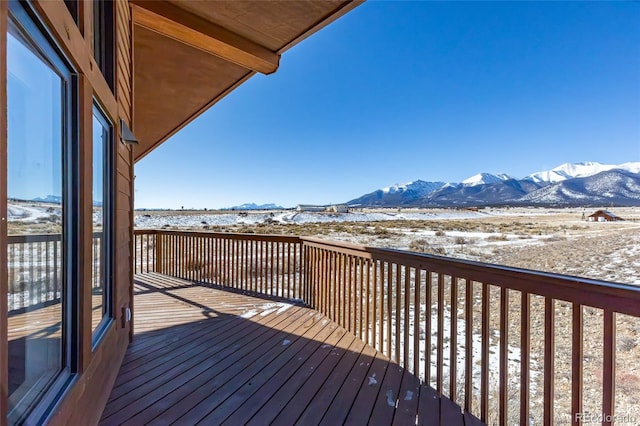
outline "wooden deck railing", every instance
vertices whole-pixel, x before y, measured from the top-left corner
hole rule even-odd
[[[7,239],[8,249],[7,249],[9,312],[27,308],[45,303],[59,301],[62,293],[62,283],[63,255],[61,234],[39,234],[35,235],[10,235]],[[93,255],[92,262],[96,265],[100,263],[97,256],[101,242],[101,233],[95,233],[93,239]],[[92,277],[92,288],[99,288],[101,284],[97,274]]]
[[[298,237],[284,236],[265,236],[249,234],[203,233],[172,231],[145,231],[135,230],[135,272],[140,273],[153,271],[190,280],[223,285],[231,288],[296,299],[304,299],[302,284],[302,242]]]
[[[640,342],[623,342],[626,357],[636,361],[633,366],[616,364],[616,354],[622,350],[617,334],[640,337],[640,291],[633,286],[551,274],[394,250],[329,242],[316,238],[163,231],[136,231],[135,270],[140,273],[154,271],[178,277],[263,293],[301,299],[389,357],[487,424],[578,424],[588,416],[601,419],[603,424],[612,424],[615,414],[635,417],[633,392]],[[616,376],[617,365],[624,374]]]

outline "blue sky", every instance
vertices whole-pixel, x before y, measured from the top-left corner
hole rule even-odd
[[[640,2],[392,2],[369,1],[285,53],[276,74],[255,76],[135,165],[136,208],[221,208],[249,202],[294,206],[299,203],[341,203],[387,185],[419,179],[435,181],[460,181],[478,172],[507,173],[517,178],[567,162],[595,161],[613,164],[640,160]]]

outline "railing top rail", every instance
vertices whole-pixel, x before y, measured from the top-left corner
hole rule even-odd
[[[300,237],[305,245],[335,251],[343,254],[400,264],[418,269],[445,274],[455,277],[500,286],[533,294],[618,312],[640,317],[640,287],[629,284],[602,281],[586,278],[491,264],[391,249],[368,247],[354,244],[331,242],[313,237]]]
[[[27,243],[31,243],[53,241],[61,241],[61,233],[54,233],[52,234],[36,234],[14,235],[7,235],[7,244]]]
[[[143,235],[147,234],[154,235],[168,235],[217,238],[224,239],[244,240],[265,241],[263,240],[278,242],[298,243],[302,241],[299,236],[285,235],[259,234],[245,233],[235,233],[208,231],[191,231],[173,230],[151,229],[137,229],[133,231],[135,235]]]
[[[8,235],[7,240],[7,244],[32,243],[57,241],[57,242],[61,241],[62,233],[52,233],[50,234],[35,234],[13,235]],[[93,232],[93,237],[101,237],[103,233],[101,231]]]

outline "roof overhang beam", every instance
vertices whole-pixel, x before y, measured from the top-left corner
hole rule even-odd
[[[219,25],[215,24],[166,2],[133,0],[131,4],[134,24],[163,35],[253,71],[265,74],[270,74],[276,71],[279,65],[280,55]]]

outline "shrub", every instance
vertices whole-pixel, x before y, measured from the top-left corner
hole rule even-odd
[[[412,251],[418,252],[425,253],[430,249],[430,245],[428,241],[425,239],[417,239],[410,242],[409,249]]]
[[[441,236],[445,236],[446,235],[444,231],[440,230],[437,230],[435,233],[435,235],[441,237]]]
[[[507,241],[507,235],[503,234],[498,234],[500,235],[492,235],[488,237],[487,238],[488,241]]]
[[[434,246],[429,243],[426,239],[417,239],[410,242],[409,248],[411,251],[428,254],[446,255],[446,251],[443,247],[439,246]]]

